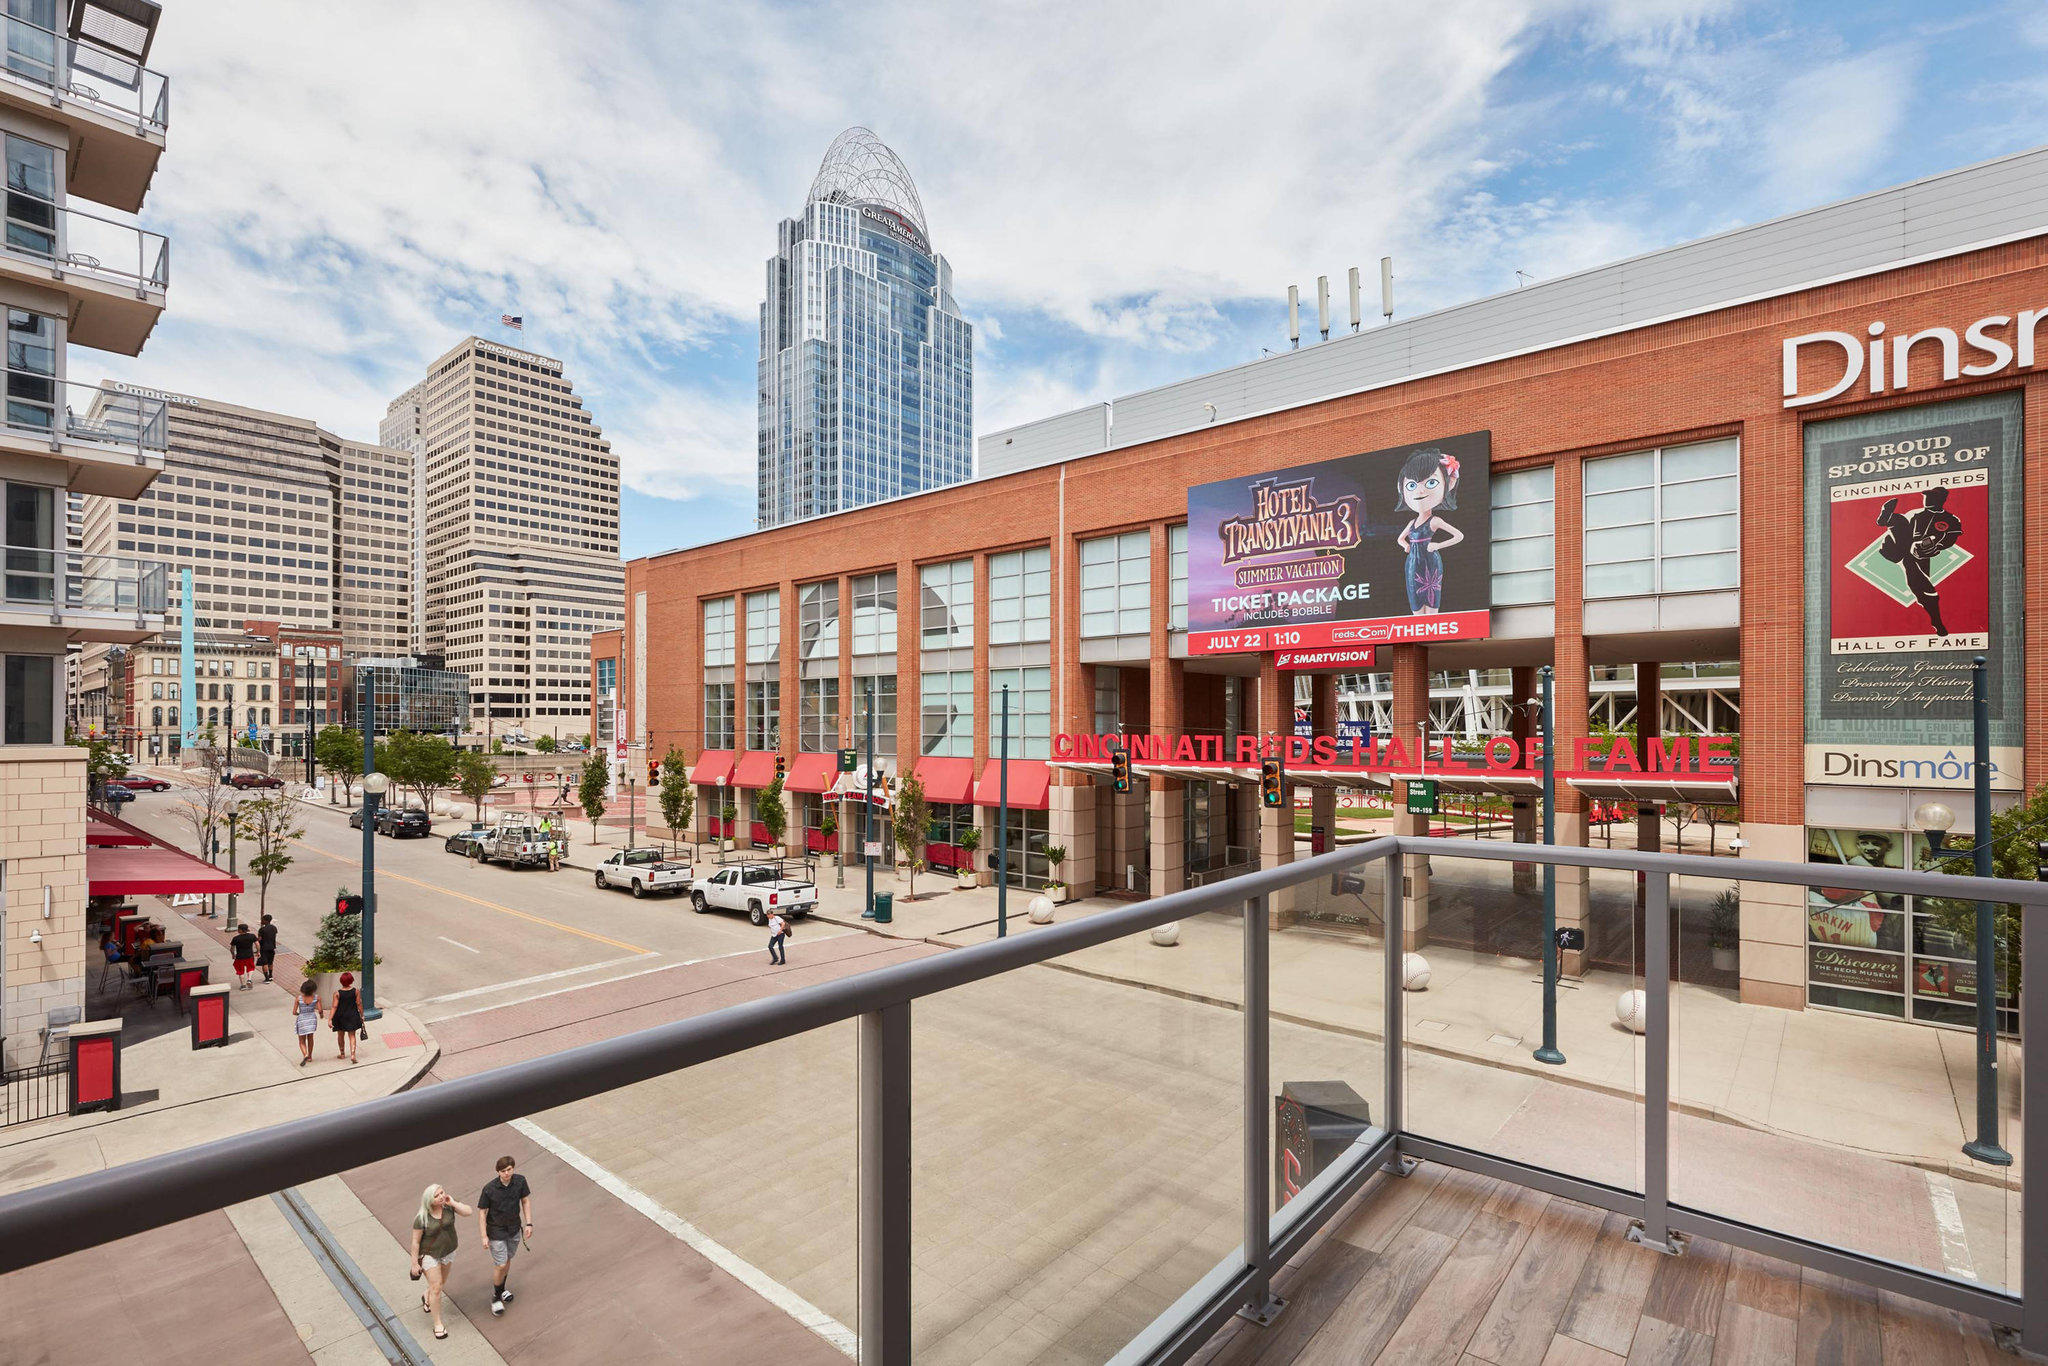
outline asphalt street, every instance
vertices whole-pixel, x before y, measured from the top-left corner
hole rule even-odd
[[[766,950],[765,934],[736,913],[698,915],[682,897],[633,898],[627,892],[596,888],[588,871],[513,868],[478,864],[445,852],[442,837],[376,840],[378,994],[381,1001],[406,1005],[428,1022],[704,959]],[[308,953],[315,943],[318,920],[332,907],[337,890],[360,891],[362,834],[347,824],[349,808],[300,805],[305,835],[293,844],[294,863],[270,882],[267,904],[286,947]],[[194,831],[180,813],[180,788],[141,795],[124,809],[123,817],[186,850],[196,849]],[[260,899],[253,887],[238,903],[242,918],[255,925]],[[845,932],[820,925],[805,931],[806,943]]]

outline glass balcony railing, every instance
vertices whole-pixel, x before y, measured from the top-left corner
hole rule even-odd
[[[2048,1080],[2020,1043],[2048,1032],[2048,884],[1895,869],[1857,869],[1868,898],[1982,899],[2011,909],[2005,998],[2019,1031],[1990,1050],[1906,1023],[1747,1002],[1737,966],[1762,946],[1739,941],[1727,896],[1799,910],[1813,893],[1839,900],[1840,866],[1461,839],[1386,837],[1209,885],[1014,933],[840,977],[287,1123],[0,1195],[0,1276],[343,1172],[377,1199],[395,1236],[460,1135],[476,1155],[511,1146],[487,1134],[504,1123],[588,1170],[630,1172],[638,1209],[716,1257],[780,1312],[748,1311],[745,1344],[719,1358],[783,1360],[833,1347],[863,1363],[1186,1362],[1238,1314],[1268,1324],[1282,1352],[1344,1313],[1399,1317],[1413,1267],[1464,1266],[1429,1297],[1532,1273],[1498,1208],[1550,1196],[1620,1216],[1607,1235],[1676,1255],[1692,1237],[1791,1262],[1907,1317],[1929,1304],[2015,1331],[2029,1355],[2048,1349],[2048,1211],[2027,1188],[2048,1173],[2048,1130],[2019,1123]],[[1328,1283],[1289,1307],[1271,1293],[1276,1272],[1309,1255],[1339,1258]],[[1627,1271],[1638,1289],[1705,1276],[1717,1302],[1728,1253]],[[1468,1180],[1432,1188],[1398,1180],[1423,1161],[1508,1184],[1490,1198]],[[1971,920],[1935,909],[1930,946],[1964,966]],[[1946,1010],[1976,989],[1954,973],[1898,992]],[[1396,1245],[1364,1242],[1378,1213],[1422,1209]],[[1833,965],[1871,990],[1887,975],[1880,949]],[[596,1209],[557,1246],[616,1248]],[[668,1304],[654,1267],[617,1288]],[[671,1315],[670,1350],[698,1325]]]
[[[16,193],[7,197],[4,246],[8,253],[45,262],[62,271],[90,276],[125,286],[160,291],[168,288],[170,253],[167,237],[123,222]]]
[[[4,51],[0,51],[0,79],[25,84],[135,122],[138,127],[159,132],[168,130],[169,82],[165,76],[90,40],[74,39],[19,18],[8,16],[0,19],[5,38]]]
[[[163,614],[167,604],[167,576],[163,564],[129,557],[90,555],[38,547],[0,546],[0,604],[10,608],[43,607],[54,613],[75,612],[119,614],[125,616]]]
[[[94,446],[129,455],[137,464],[166,454],[168,405],[164,399],[11,370],[6,374],[4,403],[0,403],[0,424],[8,434],[63,443]]]

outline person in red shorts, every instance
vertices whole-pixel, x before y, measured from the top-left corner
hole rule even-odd
[[[235,934],[230,941],[233,969],[241,989],[249,989],[252,984],[251,977],[254,970],[258,938],[250,929],[245,921],[237,925]]]

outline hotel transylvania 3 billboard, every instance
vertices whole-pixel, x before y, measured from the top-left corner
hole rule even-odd
[[[2023,738],[2021,563],[2021,394],[2005,393],[1915,406],[1809,424],[1805,429],[1805,745],[1808,782],[1854,786],[1969,787],[1974,781],[1971,673],[1974,658],[1986,656],[1994,787],[2018,788]]]
[[[1476,432],[1200,485],[1189,490],[1188,560],[1188,650],[1197,654],[1480,638],[1490,632],[1490,433]]]

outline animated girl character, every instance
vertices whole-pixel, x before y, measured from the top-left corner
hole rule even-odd
[[[1400,505],[1416,514],[1399,533],[1406,552],[1406,588],[1411,614],[1438,613],[1443,582],[1442,550],[1463,542],[1465,534],[1436,515],[1440,509],[1455,510],[1459,467],[1458,459],[1432,447],[1414,452],[1403,465],[1397,478],[1397,497]]]

